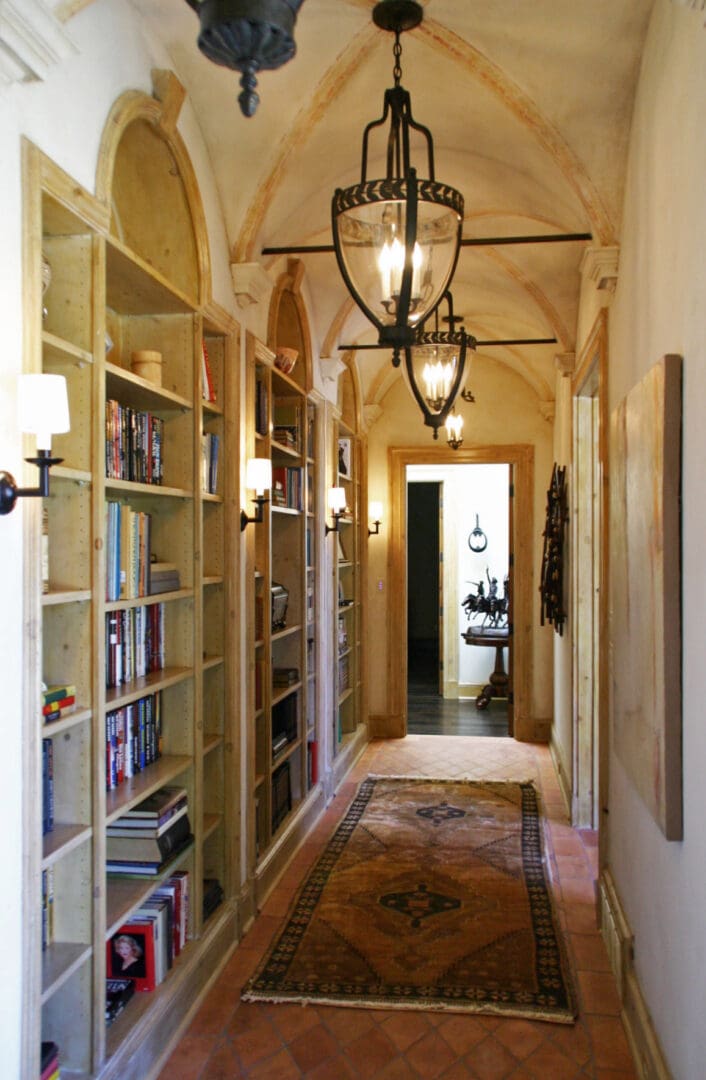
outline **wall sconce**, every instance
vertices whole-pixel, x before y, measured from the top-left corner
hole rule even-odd
[[[49,469],[64,459],[51,456],[51,435],[70,431],[70,423],[66,380],[64,376],[52,374],[27,374],[19,376],[19,424],[21,432],[37,435],[37,457],[24,459],[30,463],[36,465],[39,471],[39,482],[36,488],[19,488],[12,475],[5,471],[0,471],[0,514],[4,515],[12,512],[18,497],[44,497],[49,495]]]
[[[368,535],[378,535],[383,515],[383,506],[381,501],[371,501],[369,504],[369,519],[374,528],[368,528]]]
[[[247,460],[246,469],[246,488],[255,490],[256,496],[253,501],[256,505],[256,512],[254,517],[248,517],[245,511],[241,509],[241,531],[244,531],[249,523],[262,523],[265,504],[269,501],[264,492],[271,488],[272,478],[271,460],[267,458],[252,458]]]
[[[334,525],[325,524],[325,534],[339,531],[339,519],[344,514],[346,507],[346,495],[344,487],[333,487],[329,489],[328,498],[328,506],[332,513],[334,520]]]
[[[463,441],[462,429],[463,427],[463,417],[459,414],[451,413],[446,420],[447,442],[452,449],[456,450],[462,445]]]

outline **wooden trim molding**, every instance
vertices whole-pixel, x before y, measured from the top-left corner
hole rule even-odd
[[[609,870],[603,870],[598,883],[598,899],[601,933],[604,940],[622,1004],[621,1019],[625,1028],[629,1045],[636,1067],[637,1074],[647,1080],[671,1080],[671,1073],[662,1049],[636,973],[634,961],[634,937],[619,899],[614,880]]]
[[[530,444],[478,447],[462,446],[457,452],[446,447],[424,448],[390,447],[388,452],[390,523],[390,539],[388,549],[389,605],[387,624],[388,663],[387,678],[388,690],[387,737],[402,737],[406,732],[407,657],[406,508],[406,466],[417,464],[445,465],[506,463],[511,466],[514,495],[512,550],[514,555],[513,580],[513,656],[514,736],[521,741],[536,741],[537,735],[531,711],[532,650],[534,579],[533,567],[534,449]]]

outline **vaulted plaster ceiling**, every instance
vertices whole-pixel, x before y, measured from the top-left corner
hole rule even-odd
[[[465,197],[464,238],[590,232],[593,247],[617,243],[632,101],[651,0],[594,0],[582,5],[560,0],[423,0],[423,24],[402,36],[402,83],[410,92],[415,119],[431,128],[435,143],[436,177],[458,188]],[[252,119],[243,118],[237,105],[238,75],[207,60],[197,49],[198,18],[184,0],[141,0],[137,7],[168,49],[198,117],[216,175],[233,262],[259,262],[276,271],[276,257],[261,255],[264,246],[331,244],[330,205],[333,190],[359,180],[362,128],[381,114],[384,90],[392,84],[393,36],[372,24],[373,0],[304,0],[295,26],[296,57],[280,69],[259,75],[260,106]],[[462,248],[452,287],[456,311],[464,315],[466,328],[479,339],[555,337],[557,344],[493,347],[486,355],[524,376],[542,402],[553,398],[555,354],[574,349],[583,242]],[[311,328],[323,355],[337,356],[339,343],[373,343],[375,331],[349,300],[332,254],[305,254]],[[380,401],[388,385],[389,353],[359,353],[364,398]]]

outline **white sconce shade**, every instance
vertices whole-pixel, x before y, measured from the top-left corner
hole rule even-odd
[[[247,460],[246,469],[246,487],[255,491],[257,496],[262,496],[264,492],[271,489],[272,481],[272,468],[270,459],[266,458],[252,458]]]
[[[383,505],[381,501],[371,501],[369,504],[369,520],[374,523],[378,523],[382,521],[383,517]]]
[[[70,422],[66,378],[59,374],[21,374],[18,384],[19,423],[21,432],[37,435],[37,449],[47,450],[51,448],[51,435],[70,431]]]
[[[328,493],[328,506],[333,514],[342,514],[346,507],[346,496],[344,487],[331,487]]]

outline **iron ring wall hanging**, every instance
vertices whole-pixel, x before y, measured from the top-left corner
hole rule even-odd
[[[468,545],[471,551],[475,553],[482,553],[487,547],[488,542],[487,537],[479,525],[479,516],[476,514],[476,525],[469,535],[468,540]]]

